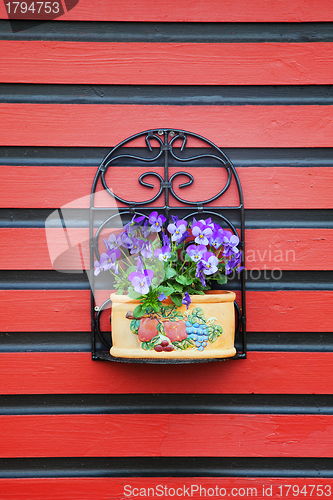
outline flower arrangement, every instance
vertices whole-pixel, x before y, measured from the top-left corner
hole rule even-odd
[[[119,235],[111,234],[104,242],[106,250],[94,264],[94,272],[96,276],[102,271],[107,271],[112,274],[118,294],[126,294],[132,299],[141,301],[133,312],[133,319],[143,318],[149,312],[159,313],[164,302],[168,297],[174,305],[180,307],[183,303],[188,309],[191,302],[191,295],[203,295],[205,290],[213,289],[215,284],[223,284],[227,282],[227,278],[234,269],[238,272],[243,269],[240,265],[241,261],[241,252],[238,248],[239,238],[208,218],[199,220],[194,219],[189,223],[183,219],[179,220],[177,216],[172,216],[172,222],[165,227],[166,218],[155,210],[148,216],[134,216]]]

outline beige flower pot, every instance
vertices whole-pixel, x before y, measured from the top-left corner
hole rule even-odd
[[[226,358],[234,356],[236,352],[234,345],[235,325],[235,312],[234,307],[235,293],[228,291],[209,291],[204,295],[192,295],[189,309],[184,305],[178,308],[167,301],[162,302],[159,314],[153,313],[140,319],[133,317],[133,311],[140,301],[132,300],[126,295],[111,294],[112,308],[112,332],[113,346],[110,351],[112,356],[122,358],[161,360],[196,359]]]

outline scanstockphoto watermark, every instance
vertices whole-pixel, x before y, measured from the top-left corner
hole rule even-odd
[[[243,487],[225,488],[217,485],[213,485],[209,487],[198,484],[192,484],[188,486],[184,485],[172,487],[168,485],[159,484],[153,487],[134,487],[130,485],[125,485],[124,488],[123,495],[128,498],[145,497],[163,497],[161,498],[170,497],[182,497],[207,498],[211,497],[215,498],[220,497],[255,497],[258,495],[258,491],[256,487]]]

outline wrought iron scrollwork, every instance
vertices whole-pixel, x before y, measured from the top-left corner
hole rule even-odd
[[[114,359],[109,355],[96,349],[98,340],[109,348],[109,344],[101,334],[100,325],[101,308],[96,312],[96,304],[93,291],[95,286],[94,267],[94,258],[99,258],[99,239],[103,230],[117,217],[131,217],[134,213],[144,215],[153,209],[163,213],[169,221],[171,209],[186,219],[198,215],[220,219],[232,232],[240,237],[242,253],[242,263],[244,267],[244,242],[245,230],[243,194],[239,178],[232,163],[222,150],[206,138],[194,133],[175,129],[153,129],[136,134],[126,139],[111,150],[101,163],[96,173],[92,186],[90,202],[90,280],[92,288],[91,301],[92,327],[92,343],[93,359]],[[146,189],[158,191],[153,195],[141,201],[128,200],[113,191],[108,184],[112,177],[113,168],[130,165],[135,166],[151,166],[148,170],[138,176],[137,183]],[[197,200],[182,198],[175,190],[190,188],[195,182],[195,174],[186,170],[186,167],[211,169],[216,172],[225,172],[226,176],[223,186],[219,186],[217,193],[207,199]],[[246,357],[245,284],[245,275],[241,272],[241,307],[236,304],[238,323],[237,332],[239,348],[236,357]],[[99,181],[104,189],[120,206],[113,202],[113,208],[95,206],[95,197]],[[219,202],[234,182],[236,189],[232,190],[238,194],[237,204],[230,205]],[[236,226],[226,215],[228,210],[235,211],[240,215]],[[108,214],[101,224],[96,224],[96,213],[108,209]],[[175,187],[175,180],[181,176],[187,180]],[[131,142],[141,138],[141,146]],[[109,302],[105,301],[101,307],[104,308]],[[170,169],[177,169],[174,173],[170,174]],[[160,173],[153,170],[158,166]],[[188,146],[194,140],[193,148]],[[218,182],[221,183],[221,175]]]

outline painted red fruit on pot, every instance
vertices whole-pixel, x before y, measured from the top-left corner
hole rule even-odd
[[[176,321],[172,322],[170,321],[166,321],[168,322],[164,322],[164,326],[165,334],[170,340],[172,342],[185,340],[183,339],[187,338],[186,325],[184,321]]]
[[[170,352],[174,350],[174,348],[172,344],[170,344],[162,349],[165,351]]]
[[[158,320],[154,319],[146,318],[142,318],[140,321],[140,325],[138,331],[138,339],[142,342],[149,342],[154,336],[158,334],[157,330]]]

